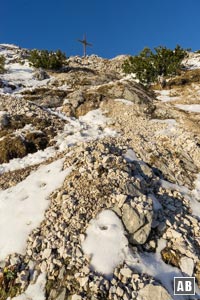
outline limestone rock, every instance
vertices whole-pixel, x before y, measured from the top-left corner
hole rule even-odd
[[[194,263],[193,259],[185,256],[186,257],[182,257],[180,260],[180,268],[183,273],[189,275],[187,276],[191,276],[193,275],[194,267]]]
[[[171,300],[171,297],[167,291],[161,286],[157,286],[150,284],[149,284],[144,287],[144,288],[139,291],[137,300]]]
[[[4,111],[0,111],[0,129],[2,129],[6,128],[9,124],[9,122],[10,118],[8,113]]]
[[[128,232],[130,236],[130,242],[134,244],[144,244],[146,241],[148,237],[151,230],[152,217],[153,213],[150,212],[146,215],[145,215],[141,213],[139,214],[130,204],[126,203],[125,203],[122,208],[122,219],[126,229]]]
[[[49,76],[46,71],[42,70],[44,69],[40,69],[36,71],[33,75],[34,78],[41,81],[49,78]]]

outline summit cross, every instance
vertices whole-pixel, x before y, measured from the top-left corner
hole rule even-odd
[[[92,46],[92,44],[88,43],[86,37],[86,35],[84,35],[84,39],[82,40],[78,40],[79,42],[83,44],[83,50],[84,58],[86,55],[86,47],[88,46]]]

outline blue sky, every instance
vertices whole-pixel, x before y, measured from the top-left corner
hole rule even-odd
[[[82,38],[85,32],[89,41],[93,44],[93,48],[88,48],[88,54],[96,54],[103,57],[111,58],[121,54],[136,54],[142,50],[146,45],[152,48],[161,45],[173,48],[178,44],[185,48],[200,49],[200,38],[199,34],[200,22],[200,0],[124,0],[48,0],[0,0],[1,7],[0,18],[0,43],[13,43],[25,48],[30,48],[47,49],[51,50],[60,49],[68,55],[83,55],[82,46],[76,40]]]

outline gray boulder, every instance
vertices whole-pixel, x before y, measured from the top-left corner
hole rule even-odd
[[[122,220],[128,233],[129,233],[129,241],[133,244],[144,244],[146,241],[150,233],[153,215],[153,211],[148,211],[144,213],[140,213],[128,203],[125,203],[122,208]]]
[[[36,79],[40,81],[50,78],[48,77],[50,76],[46,73],[47,72],[42,69],[38,69],[33,75],[34,79]]]
[[[5,111],[0,111],[0,129],[3,129],[9,125],[9,122],[10,118],[7,112]]]

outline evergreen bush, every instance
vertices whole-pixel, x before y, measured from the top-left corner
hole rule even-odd
[[[5,63],[5,57],[1,55],[0,58],[0,73],[4,73],[5,71],[5,67],[4,69]]]
[[[143,83],[148,84],[156,81],[160,76],[165,77],[171,75],[176,75],[180,71],[183,58],[187,56],[187,50],[182,49],[178,44],[174,50],[172,50],[162,46],[156,47],[153,51],[149,48],[144,48],[139,55],[130,57],[124,62],[123,67],[123,71],[127,74],[131,73],[135,73],[137,78]]]
[[[30,53],[29,59],[30,65],[36,68],[40,68],[52,70],[59,70],[64,64],[66,60],[66,55],[58,49],[56,52],[45,50],[31,50]]]

